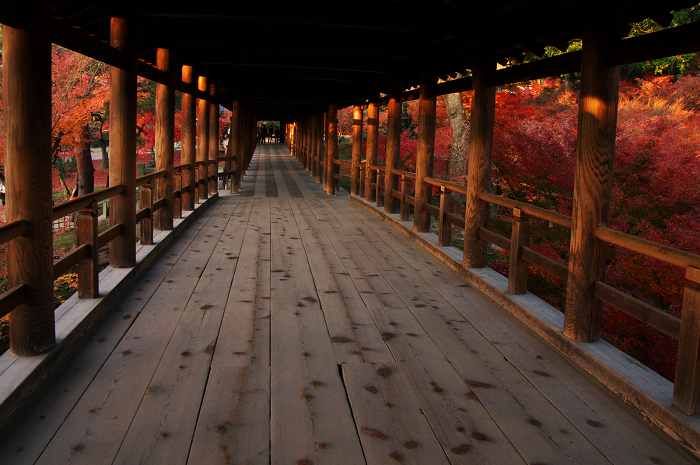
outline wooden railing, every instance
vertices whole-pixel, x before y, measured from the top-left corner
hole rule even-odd
[[[53,206],[52,220],[76,214],[75,223],[77,242],[77,247],[53,263],[53,280],[57,279],[77,267],[78,281],[78,296],[82,299],[96,298],[99,294],[98,277],[98,250],[123,234],[123,224],[119,223],[98,234],[98,203],[120,194],[124,191],[124,185],[117,185]],[[140,225],[140,244],[150,246],[153,242],[153,220],[155,211],[166,207],[166,198],[153,199],[153,184],[155,180],[165,178],[168,172],[163,170],[136,178],[135,185],[140,188],[140,197],[141,209],[135,212],[136,223]],[[26,284],[19,284],[0,295],[0,318],[5,316],[18,306],[25,302]],[[29,226],[28,221],[20,220],[0,226],[0,245],[27,233]],[[179,218],[181,214],[181,204],[179,200],[183,192],[189,191],[190,187],[181,185],[181,172],[190,169],[193,165],[185,164],[174,168],[177,188],[174,192],[174,215]],[[215,161],[199,162],[198,167],[219,162]],[[218,175],[208,177],[209,180],[218,178]]]
[[[700,394],[700,380],[695,375],[700,349],[700,329],[697,323],[700,310],[700,256],[604,227],[598,227],[595,231],[596,238],[604,242],[684,269],[688,283],[684,290],[682,320],[601,281],[595,281],[594,292],[595,297],[665,334],[679,341],[678,362],[675,377],[674,404],[681,405],[690,403],[692,398]],[[526,294],[529,265],[533,265],[563,280],[568,281],[569,274],[568,265],[536,251],[530,247],[530,218],[537,218],[571,230],[572,217],[526,203],[481,191],[479,198],[486,202],[510,209],[513,215],[511,237],[506,237],[486,228],[480,228],[479,238],[509,252],[508,292],[514,294]],[[438,219],[438,246],[450,246],[451,227],[465,228],[465,219],[452,213],[451,192],[468,194],[465,186],[426,176],[423,182],[438,188],[440,192],[440,205],[425,204],[425,210]],[[408,220],[408,205],[415,205],[415,198],[408,195],[407,180],[415,181],[415,174],[400,170],[391,171],[401,179],[401,190],[388,193],[401,201],[400,216],[402,221]],[[382,204],[383,182],[371,183],[371,187],[376,186],[377,208]],[[381,173],[385,169],[371,165],[368,169]],[[361,170],[361,184],[365,182],[364,176],[365,170]],[[360,193],[366,192],[361,188]]]

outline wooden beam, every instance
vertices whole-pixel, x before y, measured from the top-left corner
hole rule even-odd
[[[479,66],[475,65],[473,72],[473,81],[474,93],[472,103],[470,127],[470,143],[468,175],[465,218],[465,232],[463,262],[466,267],[480,268],[486,266],[486,242],[480,238],[480,230],[488,224],[489,212],[489,204],[480,198],[480,192],[490,192],[491,180],[495,103],[495,88],[487,86],[491,76],[495,70],[496,64],[492,56],[484,55],[479,58]]]
[[[602,1],[587,6],[586,26],[583,37],[581,84],[579,103],[579,112],[571,238],[564,333],[569,338],[584,342],[593,342],[599,339],[602,308],[602,302],[594,296],[594,282],[603,280],[608,246],[594,235],[599,226],[608,226],[613,178],[612,174],[615,144],[618,98],[620,73],[619,67],[607,67],[608,57],[618,40],[611,31],[615,30],[609,22],[599,21],[606,9]]]
[[[110,163],[109,178],[110,186],[124,184],[124,192],[111,198],[110,225],[123,224],[122,234],[110,242],[110,266],[117,268],[126,268],[134,266],[136,262],[135,237],[136,177],[136,114],[137,92],[136,57],[136,25],[133,19],[115,18],[111,20],[110,44],[124,53],[128,58],[123,68],[111,67],[110,84]]]
[[[181,120],[182,129],[181,132],[181,164],[190,164],[190,167],[182,172],[182,182],[183,188],[188,187],[182,196],[182,209],[188,211],[194,210],[195,202],[195,191],[196,169],[195,165],[196,159],[196,103],[194,95],[189,93],[182,93]],[[182,68],[182,81],[191,86],[196,82],[192,66],[184,65]]]
[[[426,210],[425,205],[430,203],[432,186],[424,182],[424,177],[433,177],[433,166],[435,135],[436,107],[436,97],[431,96],[431,91],[437,80],[434,76],[424,73],[421,79],[419,109],[417,149],[416,164],[415,197],[413,230],[417,232],[429,232],[431,216]]]
[[[156,180],[156,199],[165,199],[165,207],[155,211],[155,228],[161,230],[171,230],[173,226],[174,145],[175,107],[175,90],[174,85],[175,77],[173,64],[170,50],[161,48],[158,51],[157,65],[169,78],[170,85],[158,83],[156,87],[156,120],[155,153],[156,171],[166,170],[166,177]]]
[[[25,30],[3,26],[3,50],[6,183],[7,187],[7,222],[26,221],[29,226],[27,233],[8,242],[8,288],[26,284],[24,301],[10,313],[10,352],[17,356],[33,356],[51,349],[55,346],[53,299],[52,224],[50,148],[51,144],[51,44],[48,33],[50,21],[48,5],[44,4],[33,17],[33,22]]]

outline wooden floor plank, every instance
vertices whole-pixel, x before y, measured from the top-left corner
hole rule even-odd
[[[353,364],[343,365],[343,374],[357,429],[368,465],[379,465],[393,462],[408,465],[445,465],[449,463],[432,430],[425,418],[402,373],[394,363],[386,364]]]
[[[431,287],[429,282],[410,270],[410,266],[365,225],[357,225],[358,229],[366,240],[364,244],[365,256],[377,267],[419,322],[463,378],[468,382],[479,399],[526,460],[547,463],[583,463],[580,458],[597,463],[609,463],[606,457],[535,388],[437,292]],[[524,428],[534,429],[527,437],[519,433]],[[342,211],[334,210],[334,214],[342,216]],[[399,272],[398,266],[410,271]],[[387,227],[381,223],[376,227]]]
[[[150,382],[115,460],[114,464],[186,464],[187,458],[201,402],[217,340],[228,295],[217,290],[230,288],[237,262],[232,256],[238,256],[252,206],[252,198],[240,203],[234,212],[227,212],[223,216],[227,223],[220,235],[211,235],[216,245],[179,321],[157,368]]]
[[[387,362],[394,361],[348,272],[343,265],[330,240],[305,202],[295,202],[293,207],[314,280],[338,363]]]
[[[211,217],[198,233],[197,253],[190,247],[176,260],[169,276],[158,289],[104,365],[73,410],[42,454],[37,463],[42,464],[71,463],[104,463],[115,456],[145,392],[186,305],[214,248],[215,241],[202,242],[215,234],[226,223]]]
[[[347,201],[346,194],[329,196],[279,145],[259,145],[238,194],[222,194],[173,242],[149,272],[108,317],[79,342],[85,348],[62,361],[51,376],[52,386],[42,386],[8,432],[0,432],[0,463],[88,463],[97,465],[117,463],[239,463],[300,465],[385,463],[516,464],[592,463],[689,465],[696,462],[623,408],[487,298],[470,288],[457,274],[367,210]]]
[[[518,321],[502,312],[483,311],[488,307],[488,298],[479,292],[469,288],[465,281],[443,264],[432,259],[426,252],[418,251],[401,241],[390,241],[389,231],[382,231],[377,233],[398,253],[439,292],[492,343],[501,354],[513,363],[515,367],[587,437],[615,464],[652,462],[660,456],[677,453],[676,449],[643,424],[636,416],[609,395],[601,395],[600,387],[594,381],[580,377],[576,369],[536,338],[531,337],[529,331]],[[689,458],[678,457],[679,463],[689,463]],[[568,380],[577,380],[574,384]]]
[[[20,414],[8,424],[12,426],[0,431],[0,455],[3,459],[3,463],[20,464],[30,464],[35,462],[43,450],[74,407],[93,379],[138,315],[154,295],[175,264],[163,258],[177,256],[184,252],[199,232],[190,227],[179,235],[176,241],[171,242],[163,255],[143,277],[138,286],[126,296],[120,305],[110,312],[87,337],[82,339],[74,351],[54,369],[56,376],[50,378],[50,384],[44,383],[30,398]],[[199,218],[192,225],[199,228],[205,223],[205,219]]]
[[[271,451],[272,464],[365,464],[357,434],[347,434],[355,429],[342,382],[339,376],[332,347],[297,227],[287,201],[275,201],[272,206],[271,237],[272,282],[271,287]]]
[[[422,327],[408,309],[392,309],[378,307],[370,309],[397,359],[403,361],[400,365],[427,418],[444,448],[451,463],[455,464],[470,463],[524,463],[522,458],[473,391],[464,381],[429,335]]]
[[[211,464],[232,464],[265,465],[270,464],[270,374],[269,367],[252,366],[224,366],[212,370],[209,378],[188,461],[190,465]]]
[[[255,198],[252,212],[239,255],[231,255],[231,259],[237,258],[238,264],[230,290],[216,351],[212,363],[212,368],[253,365],[269,367],[270,324],[270,200],[263,198]]]

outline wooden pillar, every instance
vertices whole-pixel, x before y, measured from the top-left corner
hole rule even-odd
[[[378,140],[378,132],[379,110],[376,102],[370,102],[368,106],[367,136],[366,151],[365,156],[366,160],[365,167],[365,202],[375,201],[376,191],[372,188],[371,183],[376,182],[376,172],[370,168],[377,164]]]
[[[398,178],[394,172],[398,167],[400,156],[401,120],[401,103],[396,99],[399,93],[398,89],[389,94],[387,122],[386,164],[385,175],[385,185],[384,212],[388,214],[396,213],[396,200],[393,194],[393,190],[398,190]]]
[[[171,230],[173,226],[173,216],[174,150],[175,85],[175,76],[173,72],[171,56],[168,49],[159,48],[157,52],[157,67],[161,70],[166,72],[168,79],[168,84],[156,84],[156,128],[155,145],[156,171],[166,170],[166,177],[156,180],[156,198],[165,198],[165,206],[155,212],[155,228],[161,230]]]
[[[318,128],[317,121],[318,117],[318,113],[314,111],[311,115],[310,120],[309,128],[310,136],[309,140],[310,160],[309,175],[315,178],[317,168],[318,146],[316,142]]]
[[[205,162],[208,160],[209,124],[209,115],[208,102],[207,98],[197,98],[197,144],[196,162]],[[197,171],[198,187],[198,198],[200,202],[208,198],[208,166],[205,164],[199,166]],[[208,85],[206,76],[199,76],[198,81],[198,90],[208,95]]]
[[[315,142],[317,146],[317,152],[318,156],[316,162],[316,183],[322,183],[324,178],[323,173],[324,162],[325,158],[324,139],[326,126],[325,121],[325,113],[320,111],[318,115],[317,126],[317,136]]]
[[[134,266],[136,261],[135,248],[136,237],[135,233],[136,179],[136,115],[137,93],[135,26],[134,21],[121,18],[111,18],[110,44],[114,47],[122,50],[127,57],[124,69],[111,67],[110,84],[110,161],[109,178],[110,186],[124,184],[124,192],[111,198],[110,225],[122,224],[121,235],[110,242],[110,266],[117,268],[125,268]]]
[[[355,196],[359,195],[359,174],[361,167],[362,145],[362,136],[363,114],[361,106],[356,105],[353,109],[352,143],[352,154],[351,177],[351,195]]]
[[[488,87],[488,80],[495,69],[495,60],[487,56],[480,56],[474,66],[473,73],[473,95],[470,125],[470,152],[469,160],[465,218],[465,232],[463,262],[466,267],[480,268],[486,266],[486,242],[480,238],[480,229],[488,224],[489,212],[489,204],[479,198],[480,192],[490,192],[491,180],[495,103],[495,87]]]
[[[226,158],[224,169],[225,172],[229,172],[232,171],[233,162],[231,158],[233,154],[233,144],[232,144],[234,128],[234,123],[233,112],[230,117],[229,128],[229,133],[228,142],[226,148]],[[223,180],[223,189],[227,189],[227,184],[229,180],[233,180],[233,176],[226,176]]]
[[[23,235],[8,242],[8,289],[20,284],[27,285],[24,303],[10,312],[10,352],[18,356],[32,356],[52,349],[55,345],[53,291],[51,172],[50,158],[51,136],[51,69],[50,12],[48,5],[42,5],[32,16],[32,20],[24,30],[3,25],[3,52],[6,184],[7,200],[7,223],[23,219],[29,223],[29,230]]]
[[[334,161],[338,156],[337,129],[337,106],[333,104],[329,106],[327,117],[327,124],[326,153],[326,191],[328,195],[334,195],[333,166],[334,168]]]
[[[611,199],[620,72],[618,67],[605,66],[621,39],[614,34],[615,28],[610,20],[601,21],[607,8],[600,2],[593,2],[599,6],[586,4],[587,8],[583,40],[577,145],[571,237],[564,334],[577,341],[592,342],[599,339],[602,307],[602,302],[594,297],[594,282],[603,279],[605,269],[607,250],[606,244],[595,237],[595,231],[599,226],[608,226]]]
[[[234,99],[232,107],[232,126],[231,137],[233,162],[232,167],[235,172],[231,184],[231,193],[238,193],[242,176],[244,149],[243,145],[244,141],[244,134],[245,126],[242,102]]]
[[[432,186],[424,182],[424,177],[432,177],[433,171],[434,143],[435,139],[436,97],[430,95],[437,79],[430,75],[424,73],[421,78],[419,101],[419,111],[416,168],[414,219],[414,232],[428,232],[430,228],[430,214],[425,210],[424,205],[430,203]]]
[[[186,169],[182,171],[182,189],[187,191],[182,194],[182,209],[188,211],[194,210],[195,200],[195,182],[196,140],[196,101],[193,93],[182,92],[181,137],[181,164],[190,164],[190,168]],[[187,84],[190,84],[194,90],[195,79],[192,66],[186,65],[182,67],[182,81]]]
[[[210,178],[209,187],[209,192],[211,196],[217,193],[218,187],[217,177],[218,171],[219,143],[219,106],[217,102],[217,88],[215,84],[210,84],[209,89],[210,98],[209,107],[209,131],[208,135],[209,139],[208,143],[209,161],[214,163],[209,164],[209,174]]]

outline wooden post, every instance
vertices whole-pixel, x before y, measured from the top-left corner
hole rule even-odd
[[[32,356],[52,349],[55,345],[53,291],[51,172],[50,158],[51,136],[51,72],[50,7],[46,4],[38,8],[24,30],[3,25],[3,52],[6,184],[7,191],[7,222],[22,220],[29,222],[29,232],[8,242],[8,289],[20,284],[28,285],[24,303],[10,312],[10,352],[17,356]]]
[[[359,175],[361,168],[362,144],[362,136],[363,116],[362,107],[355,105],[353,111],[352,142],[352,155],[351,178],[351,195],[355,196],[359,195]]]
[[[317,169],[318,149],[317,139],[318,135],[318,126],[317,122],[318,118],[318,112],[314,111],[311,116],[310,119],[309,129],[310,133],[310,141],[309,145],[310,149],[310,160],[309,175],[315,178]]]
[[[474,67],[472,76],[473,90],[472,108],[470,124],[470,148],[465,218],[465,232],[463,262],[466,267],[480,268],[486,266],[486,242],[480,238],[480,229],[488,225],[489,211],[489,204],[479,198],[480,192],[490,192],[491,180],[495,103],[495,87],[488,87],[488,81],[496,67],[494,58],[483,55],[478,57]]]
[[[195,189],[196,133],[196,101],[193,93],[182,92],[182,107],[181,122],[182,126],[181,135],[181,164],[190,164],[190,168],[183,170],[182,175],[182,189],[187,191],[182,194],[182,209],[188,211],[194,210],[196,192]],[[186,65],[182,67],[182,81],[194,87],[195,79],[192,67]]]
[[[209,84],[209,91],[210,99],[208,107],[209,111],[208,151],[209,155],[208,158],[210,163],[208,172],[210,180],[209,185],[209,195],[215,195],[218,190],[218,168],[219,146],[219,106],[217,102],[217,88],[215,84]]]
[[[365,198],[365,177],[366,173],[365,169],[360,168],[359,171],[359,197],[361,198]]]
[[[379,108],[375,102],[370,102],[368,106],[367,135],[367,139],[365,157],[366,161],[365,166],[365,202],[376,201],[376,193],[372,188],[372,183],[376,183],[376,172],[371,167],[377,165],[378,139]]]
[[[322,183],[324,179],[323,172],[325,148],[324,143],[324,136],[326,127],[325,122],[325,113],[320,111],[317,123],[317,136],[316,140],[317,148],[317,152],[318,156],[316,162],[316,183]]]
[[[396,213],[396,200],[393,194],[393,190],[398,190],[398,177],[394,174],[394,170],[398,169],[398,164],[400,157],[401,119],[401,104],[397,99],[398,89],[389,94],[387,121],[386,163],[385,176],[385,184],[384,213],[389,214]]]
[[[232,168],[235,172],[231,182],[231,193],[238,193],[240,184],[242,178],[243,160],[244,146],[243,148],[244,137],[243,133],[245,126],[242,106],[242,102],[234,99],[232,107],[232,122],[230,144],[233,144],[232,151],[233,161]]]
[[[700,400],[700,270],[689,266],[686,271],[686,277],[690,283],[684,290],[684,299],[682,309],[681,325],[676,372],[674,383],[673,405],[688,415],[694,415],[699,412]]]
[[[155,212],[155,227],[160,230],[171,230],[173,226],[173,185],[174,151],[175,83],[175,76],[173,72],[171,57],[168,49],[159,48],[157,52],[157,67],[168,74],[168,84],[156,84],[156,128],[155,145],[156,171],[166,170],[166,177],[156,180],[156,197],[165,199],[165,207]]]
[[[451,243],[451,224],[447,218],[447,214],[452,212],[452,197],[450,191],[445,186],[441,186],[440,199],[440,209],[438,237],[438,246],[449,246]]]
[[[379,208],[384,207],[385,195],[381,195],[384,188],[384,174],[380,172],[377,172],[376,187],[375,191],[376,193],[375,197],[376,201],[376,206]]]
[[[611,199],[620,72],[618,67],[609,68],[606,64],[620,39],[615,34],[616,29],[610,20],[600,21],[607,9],[602,2],[595,2],[585,11],[583,41],[576,163],[572,217],[572,223],[564,334],[575,341],[593,342],[599,339],[602,308],[602,302],[594,297],[594,282],[603,280],[606,262],[607,245],[595,237],[595,231],[599,226],[608,226]]]
[[[76,224],[77,240],[78,246],[86,244],[89,248],[89,256],[83,260],[78,265],[78,295],[80,299],[91,299],[99,297],[98,236],[98,219],[97,202],[93,202],[89,208],[79,210],[76,219]]]
[[[182,218],[182,172],[176,172],[174,178],[174,190],[178,191],[178,194],[173,196],[173,218],[178,219]]]
[[[337,107],[335,104],[331,104],[328,109],[327,120],[326,156],[326,191],[328,195],[333,195],[334,193],[333,171],[334,161],[338,156],[337,127]]]
[[[528,215],[518,208],[513,209],[514,220],[512,226],[508,288],[509,293],[514,294],[526,294],[529,264],[522,259],[522,247],[530,247],[530,231],[531,227]]]
[[[126,268],[134,266],[136,262],[135,247],[136,238],[135,231],[136,185],[136,111],[137,97],[136,50],[135,46],[136,26],[133,21],[122,18],[111,18],[110,44],[114,47],[122,50],[127,57],[124,69],[111,67],[110,88],[110,161],[109,178],[110,186],[124,185],[124,192],[111,198],[110,219],[111,226],[122,223],[121,235],[110,242],[110,266],[117,268]]]
[[[205,98],[198,98],[197,103],[197,149],[196,162],[207,162],[209,154],[209,117],[208,100]],[[198,178],[198,198],[200,202],[207,199],[209,191],[208,184],[208,164],[199,165],[197,180]],[[198,87],[199,91],[208,94],[208,85],[206,76],[199,76],[198,81]]]
[[[436,78],[424,72],[421,78],[419,101],[419,111],[416,168],[414,219],[413,229],[417,232],[429,232],[431,220],[429,212],[423,206],[430,203],[432,186],[424,182],[424,177],[433,177],[433,167],[436,109],[436,97],[431,95],[431,90],[436,83]]]
[[[225,172],[229,172],[232,171],[233,163],[232,159],[233,153],[233,142],[232,144],[234,129],[234,116],[232,112],[230,119],[229,126],[229,135],[228,142],[226,148],[226,159],[224,169]],[[226,189],[229,181],[233,182],[233,176],[226,176],[223,180],[223,184],[222,189]]]
[[[140,226],[140,241],[141,245],[153,245],[153,196],[150,182],[141,186],[140,192],[141,208],[144,209],[148,209],[147,215],[141,221]]]
[[[409,221],[409,205],[406,200],[408,193],[408,188],[407,179],[405,175],[401,175],[401,190],[400,219],[402,221]]]

